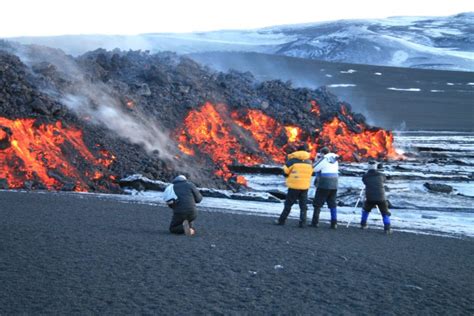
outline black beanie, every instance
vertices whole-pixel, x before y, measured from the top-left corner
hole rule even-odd
[[[322,149],[321,147],[320,153],[323,154],[328,154],[330,151],[328,147],[323,147]]]
[[[297,148],[297,151],[307,151],[308,149],[306,145],[304,143],[303,145],[299,145]]]

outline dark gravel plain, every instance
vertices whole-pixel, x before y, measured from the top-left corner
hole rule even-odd
[[[0,191],[0,315],[29,314],[107,314],[232,314],[292,314],[461,315],[474,315],[474,242],[471,238],[459,239],[396,232],[389,237],[377,230],[363,231],[341,227],[335,232],[324,226],[318,229],[301,229],[291,220],[283,227],[271,225],[271,218],[201,210],[196,225],[198,232],[196,237],[174,236],[167,231],[171,213],[166,207],[123,202],[97,196],[61,193],[33,193]]]

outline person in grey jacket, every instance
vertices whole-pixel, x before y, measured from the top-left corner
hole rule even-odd
[[[363,206],[361,217],[361,228],[363,229],[367,228],[367,221],[369,214],[374,207],[377,207],[382,215],[384,226],[384,230],[387,234],[391,233],[390,213],[388,209],[388,203],[386,200],[384,185],[387,177],[382,172],[376,169],[381,169],[381,165],[379,165],[374,161],[369,161],[368,167],[369,169],[365,175],[364,173],[362,180],[365,185],[365,191],[366,199]]]
[[[184,175],[179,175],[172,181],[173,189],[177,197],[176,201],[169,206],[173,209],[173,215],[169,229],[171,233],[178,234],[185,234],[192,237],[196,232],[193,223],[197,216],[196,203],[200,203],[203,199],[201,194],[193,183],[188,181]]]

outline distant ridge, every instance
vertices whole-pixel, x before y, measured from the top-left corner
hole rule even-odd
[[[274,26],[255,30],[228,30],[182,34],[164,33],[152,33],[133,36],[115,35],[68,35],[52,37],[21,37],[8,39],[25,44],[38,44],[63,49],[67,54],[77,55],[99,48],[129,50],[172,51],[182,54],[216,51],[255,52],[329,61],[386,66],[448,70],[474,71],[474,12],[468,12],[446,17],[394,17],[383,19],[361,20],[342,20],[330,22],[309,23],[297,25]]]

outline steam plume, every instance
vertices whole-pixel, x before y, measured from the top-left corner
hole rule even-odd
[[[166,145],[170,140],[169,136],[163,131],[158,128],[156,123],[139,113],[132,116],[121,109],[120,102],[103,91],[99,91],[99,87],[96,85],[84,84],[78,94],[67,94],[62,100],[62,102],[81,117],[89,117],[92,122],[105,126],[119,136],[128,140],[133,143],[142,145],[148,153],[158,152],[161,158],[171,159],[172,155]],[[101,88],[106,89],[106,87]]]
[[[117,96],[117,92],[107,85],[101,82],[91,82],[83,71],[71,57],[58,50],[52,52],[39,46],[20,47],[15,52],[29,68],[38,63],[46,62],[55,66],[62,78],[71,84],[61,90],[55,86],[44,87],[43,91],[64,104],[81,118],[87,118],[89,122],[99,124],[106,127],[116,135],[128,140],[132,143],[142,145],[148,153],[158,153],[160,158],[170,160],[173,156],[174,147],[170,145],[170,138],[167,132],[159,127],[152,119],[142,114],[137,107],[132,114],[126,112]]]

